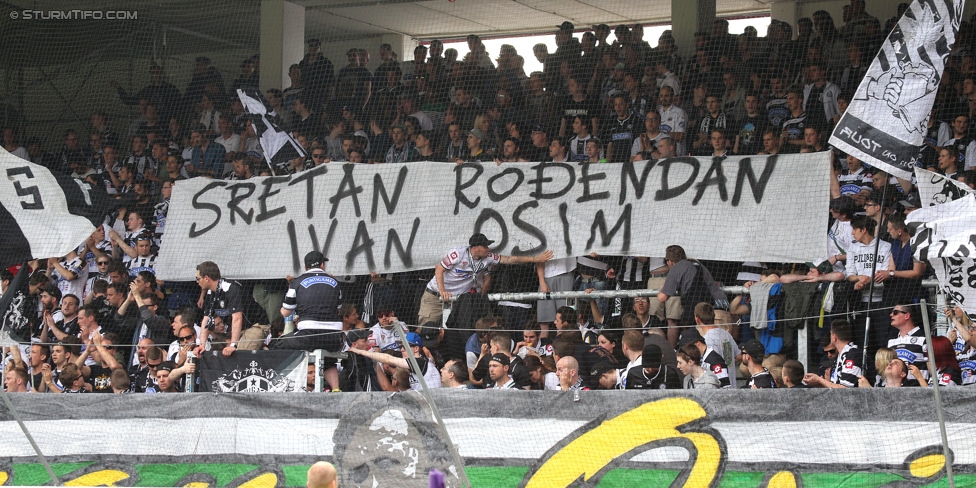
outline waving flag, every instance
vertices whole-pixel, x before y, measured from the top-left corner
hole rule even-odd
[[[867,163],[900,178],[909,179],[917,161],[938,87],[957,34],[965,0],[915,0],[886,39],[850,102],[849,107],[836,126],[829,140],[830,144]]]
[[[44,167],[16,157],[0,147],[0,244],[0,268],[38,258],[60,257],[75,249],[91,235],[97,225],[102,224],[104,217],[118,206],[115,200],[109,198],[102,188],[94,188],[86,182],[64,175],[56,174]]]
[[[250,119],[264,151],[265,157],[271,167],[279,167],[286,166],[288,162],[297,158],[307,158],[307,153],[298,142],[276,124],[276,114],[259,91],[252,88],[237,89],[238,95],[247,113],[251,114]]]

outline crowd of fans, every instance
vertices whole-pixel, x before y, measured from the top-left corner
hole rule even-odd
[[[525,74],[523,54],[504,44],[493,62],[478,35],[467,36],[470,52],[462,58],[438,41],[416,47],[413,61],[401,62],[388,44],[379,47],[380,67],[370,72],[368,49],[352,48],[339,71],[322,53],[319,39],[308,39],[305,59],[290,68],[291,87],[264,93],[276,121],[307,150],[308,156],[270,166],[235,89],[258,87],[258,56],[246,59],[229,89],[206,57],[197,58],[193,78],[183,91],[169,83],[161,66],[150,66],[151,83],[133,95],[116,85],[120,102],[138,107],[139,115],[126,127],[115,127],[104,112],[92,113],[90,129],[66,131],[61,150],[48,154],[35,136],[21,147],[18,127],[3,128],[3,146],[13,154],[105,189],[120,205],[84,244],[68,255],[29,263],[31,274],[4,320],[33,345],[10,349],[6,378],[9,391],[174,391],[184,386],[174,379],[193,369],[187,354],[194,349],[261,348],[294,327],[281,313],[288,280],[235,282],[206,267],[194,283],[163,283],[155,278],[155,254],[163,240],[172,186],[190,177],[237,179],[299,172],[320,164],[430,162],[508,164],[533,161],[621,162],[689,155],[714,156],[829,152],[832,169],[827,261],[801,266],[779,263],[700,263],[669,247],[664,257],[581,256],[532,264],[492,262],[462,274],[472,277],[468,292],[660,289],[659,297],[582,300],[575,309],[554,300],[470,305],[456,329],[478,331],[460,339],[437,328],[439,307],[423,306],[446,292],[433,271],[337,278],[343,301],[338,309],[349,357],[334,389],[400,389],[418,386],[391,337],[396,314],[420,325],[407,336],[417,355],[435,365],[419,373],[430,385],[538,388],[662,388],[736,386],[735,363],[754,387],[925,383],[925,351],[899,346],[916,344],[918,317],[925,265],[914,260],[903,215],[920,206],[914,181],[896,179],[830,147],[826,142],[896,18],[882,24],[866,12],[864,0],[852,0],[839,27],[825,10],[791,25],[773,20],[765,38],[751,28],[741,35],[728,34],[728,21],[716,19],[713,31],[695,33],[694,56],[682,60],[669,31],[651,48],[640,25],[610,27],[601,23],[580,34],[570,21],[558,27],[554,54],[541,44],[532,50],[545,69]],[[943,76],[920,159],[922,166],[971,185],[976,184],[976,144],[969,121],[976,107],[973,27],[964,21]],[[820,353],[836,352],[828,372],[807,373],[796,360],[796,331],[782,325],[788,303],[800,296],[825,308],[828,295],[834,311],[819,321]],[[950,342],[956,354],[934,351],[951,384],[971,384],[973,338],[967,316],[956,309]],[[233,282],[242,321],[230,323],[206,312],[203,292]],[[718,284],[747,284],[751,293],[728,301]],[[866,348],[877,365],[860,365],[857,347]],[[904,364],[884,362],[891,348]],[[863,341],[866,316],[873,322],[867,342]],[[4,290],[16,270],[3,270]],[[728,326],[743,316],[750,327]],[[445,257],[440,271],[459,264]]]

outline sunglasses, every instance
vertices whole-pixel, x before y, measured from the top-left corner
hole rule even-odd
[[[97,262],[96,264],[99,266],[107,265],[110,263],[106,261],[102,262]]]
[[[179,339],[181,342],[185,342],[194,339],[194,336],[190,335],[191,336],[183,336],[179,337]]]
[[[162,363],[153,364],[147,363],[147,367],[150,369],[157,369],[161,364]]]
[[[892,310],[891,315],[906,314],[908,314],[908,312],[901,310],[900,310],[894,309],[896,310]]]

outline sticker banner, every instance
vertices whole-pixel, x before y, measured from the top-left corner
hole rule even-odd
[[[920,155],[919,149],[927,130],[927,124],[948,56],[954,44],[964,6],[964,0],[914,0],[885,41],[851,100],[849,107],[837,124],[829,140],[831,145],[871,165],[900,178],[909,179]]]
[[[933,267],[940,285],[948,299],[962,307],[968,314],[976,316],[976,262],[973,258],[976,254],[976,195],[967,195],[956,200],[943,204],[915,210],[908,215],[906,221],[915,231],[912,243],[916,259]]]
[[[823,221],[829,198],[829,154],[818,153],[767,157],[687,158],[607,164],[559,163],[482,164],[418,163],[369,165],[327,164],[289,176],[256,178],[243,181],[223,181],[198,178],[178,182],[174,187],[166,231],[156,268],[159,279],[190,281],[199,262],[216,261],[224,275],[238,279],[273,278],[300,274],[305,253],[317,248],[330,259],[326,270],[335,274],[358,275],[432,268],[450,248],[467,244],[470,235],[480,232],[495,241],[491,250],[508,255],[534,255],[551,248],[557,258],[591,254],[663,256],[666,247],[678,243],[692,258],[737,261],[806,262],[826,254]],[[804,182],[803,191],[797,191],[796,181]]]
[[[922,207],[927,207],[941,204],[960,199],[964,196],[969,195],[976,195],[976,191],[965,184],[937,173],[920,168],[915,168],[915,174]]]

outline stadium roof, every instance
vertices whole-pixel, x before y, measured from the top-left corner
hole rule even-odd
[[[358,36],[397,33],[420,39],[463,37],[471,33],[488,36],[554,32],[561,23],[567,20],[574,23],[579,30],[603,22],[612,26],[623,23],[669,23],[671,18],[671,2],[667,0],[647,1],[625,0],[405,0],[300,0],[295,2],[307,8],[306,27],[307,33],[329,32],[334,36],[352,38]],[[730,16],[769,13],[769,3],[755,0],[717,0],[716,7],[719,16]]]
[[[164,30],[171,35],[166,48],[169,54],[184,52],[205,52],[227,48],[257,49],[256,34],[260,28],[260,2],[255,0],[155,0],[146,2],[93,0],[77,0],[68,5],[56,0],[7,0],[0,3],[0,64],[9,67],[63,64],[65,59],[81,59],[103,49],[110,49],[112,57],[126,57],[134,46],[144,47],[148,43],[162,44]],[[306,7],[306,35],[319,37],[328,42],[373,37],[386,34],[402,34],[419,40],[461,38],[472,33],[488,37],[552,32],[564,21],[572,21],[580,30],[599,23],[614,25],[622,23],[669,23],[671,16],[671,1],[602,0],[298,0],[297,4]],[[93,20],[49,21],[14,19],[11,12],[26,10],[42,11],[56,10],[135,11],[138,19],[115,22]],[[769,13],[768,0],[717,0],[717,11],[722,17]],[[195,42],[177,42],[185,36]]]

